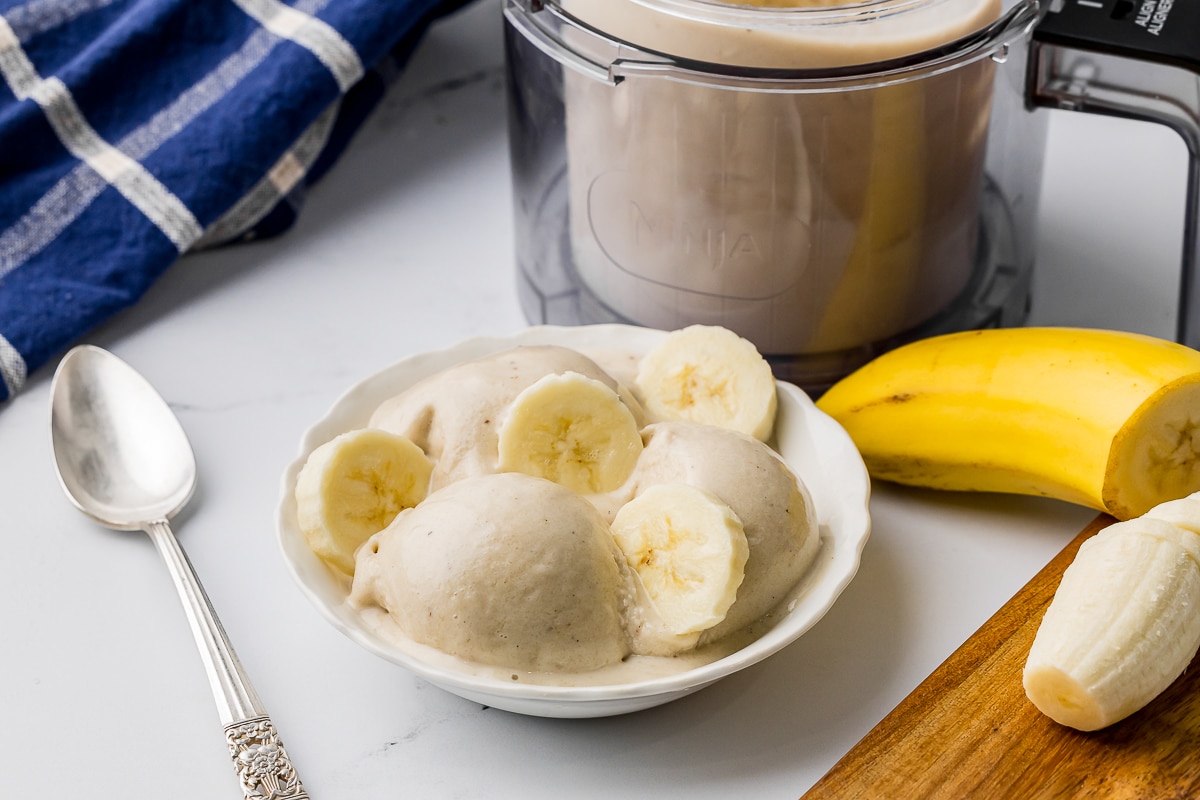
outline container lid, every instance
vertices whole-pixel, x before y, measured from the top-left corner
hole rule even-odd
[[[842,5],[811,0],[747,0],[743,5],[712,0],[546,0],[545,4],[572,26],[625,47],[631,47],[667,57],[717,66],[783,70],[817,70],[880,63],[932,53],[994,27],[1003,12],[1003,0],[872,0]]]

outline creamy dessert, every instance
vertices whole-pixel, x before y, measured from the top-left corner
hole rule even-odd
[[[775,385],[761,356],[728,330],[695,327],[672,333],[646,358],[599,352],[595,358],[560,347],[523,347],[453,367],[384,402],[371,418],[371,437],[342,434],[307,462],[297,483],[298,518],[316,521],[302,530],[314,551],[335,569],[353,557],[348,602],[375,634],[419,658],[469,673],[534,683],[574,685],[624,683],[679,671],[723,657],[771,627],[794,597],[820,546],[815,510],[807,488],[767,443],[775,410]],[[400,500],[366,503],[377,520],[379,505],[395,508],[391,518],[363,537],[361,492],[345,492],[346,483],[392,499],[392,486],[406,486]],[[364,443],[379,442],[374,459],[331,457],[340,442],[357,456]],[[412,470],[427,476],[428,494],[412,492]],[[634,385],[615,380],[596,360],[615,365]],[[422,457],[412,460],[392,439],[410,442]],[[749,425],[762,439],[734,429]],[[336,560],[327,553],[331,541],[339,547]],[[301,507],[325,504],[320,515]]]
[[[632,577],[605,521],[594,507],[580,496],[556,483],[517,472],[467,478],[434,493],[360,550],[351,599],[358,606],[385,608],[395,626],[417,642],[477,663],[530,672],[585,672],[617,663],[631,652],[624,625],[635,593]]]
[[[453,367],[433,375],[380,406],[371,417],[368,426],[386,430],[409,438],[435,462],[430,488],[437,488],[459,479],[498,471],[498,439],[501,416],[518,395],[544,376],[571,372],[599,381],[622,394],[624,402],[639,425],[644,423],[644,413],[635,398],[587,356],[568,348],[548,345],[521,347]]]
[[[722,621],[704,632],[702,641],[714,641],[763,617],[778,606],[813,559],[818,543],[811,499],[806,489],[774,451],[749,437],[715,427],[687,422],[672,421],[653,424],[645,428],[646,447],[629,483],[634,497],[654,485],[682,483],[712,492],[723,499],[742,522],[749,547],[749,557],[744,568],[745,578],[736,600]]]

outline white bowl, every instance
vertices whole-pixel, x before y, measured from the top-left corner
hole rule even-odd
[[[297,474],[312,450],[340,433],[365,426],[377,405],[423,378],[455,364],[526,344],[554,344],[580,349],[615,349],[641,355],[666,334],[658,330],[618,325],[572,327],[539,326],[511,336],[472,339],[447,349],[404,359],[353,386],[304,434],[297,457],[283,474],[276,529],[286,563],[307,598],[332,625],[361,646],[448,691],[487,706],[535,716],[575,718],[617,715],[656,706],[692,693],[777,652],[807,631],[825,614],[856,573],[870,528],[868,475],[857,449],[841,426],[817,408],[803,391],[788,383],[779,383],[779,408],[773,444],[810,490],[820,524],[821,546],[815,562],[790,599],[790,610],[764,635],[730,656],[684,672],[633,683],[593,686],[553,686],[518,683],[459,673],[423,662],[374,634],[345,602],[348,586],[311,552],[297,526],[293,493]]]

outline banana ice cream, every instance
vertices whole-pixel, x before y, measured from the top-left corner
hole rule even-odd
[[[646,445],[630,483],[635,496],[656,485],[682,483],[713,493],[724,501],[742,522],[749,549],[741,589],[722,621],[704,631],[700,641],[715,641],[767,616],[775,610],[813,560],[818,546],[813,506],[808,491],[776,453],[756,440],[718,427],[675,421],[652,424],[644,430]]]
[[[519,394],[543,377],[571,372],[598,381],[621,394],[624,403],[640,425],[645,419],[638,401],[590,358],[569,348],[554,346],[524,346],[450,368],[428,378],[380,406],[370,419],[369,425],[407,437],[436,462],[430,488],[437,488],[460,479],[499,471],[498,435],[500,418]]]
[[[971,279],[978,236],[981,186],[995,71],[994,61],[985,57],[914,75],[897,72],[849,84],[789,79],[788,91],[759,91],[752,80],[739,80],[745,68],[873,71],[865,65],[937,51],[994,23],[1001,14],[1001,0],[957,0],[847,4],[792,0],[720,2],[655,2],[651,0],[563,0],[562,6],[577,23],[563,23],[564,52],[577,51],[604,65],[617,58],[608,37],[656,53],[704,62],[689,81],[664,72],[630,71],[614,84],[577,69],[562,69],[568,196],[566,211],[572,273],[610,314],[645,325],[667,329],[698,321],[729,326],[771,353],[818,354],[868,345],[922,324],[952,303]]]
[[[396,625],[415,640],[446,653],[483,664],[531,672],[586,672],[618,662],[631,652],[624,626],[635,592],[632,576],[605,522],[593,506],[572,491],[550,481],[518,473],[503,473],[467,478],[431,495],[423,504],[402,513],[393,525],[360,550],[351,603],[385,608]]]
[[[363,538],[360,508],[336,484],[352,480],[384,497],[390,485],[411,478],[399,460],[385,453],[370,463],[372,470],[305,481],[322,489],[297,492],[297,505],[336,505],[297,516],[354,532],[304,532],[311,542],[335,541],[355,558],[349,602],[378,635],[421,658],[450,662],[460,671],[545,684],[612,684],[685,670],[731,653],[772,626],[815,558],[820,537],[811,495],[779,455],[767,444],[777,406],[769,368],[757,351],[726,329],[694,327],[672,333],[642,359],[604,352],[595,358],[560,347],[523,347],[453,367],[384,402],[371,418],[371,427],[413,443],[432,464],[426,497],[395,510],[379,531]],[[623,380],[614,379],[597,361],[619,365]],[[318,464],[339,463],[327,453]]]

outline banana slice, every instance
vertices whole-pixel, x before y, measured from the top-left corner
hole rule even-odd
[[[685,484],[660,484],[650,488],[623,506],[617,513],[612,524],[613,535],[631,568],[638,574],[655,609],[670,633],[680,635],[700,632],[720,623],[734,602],[743,579],[749,548],[742,524],[734,512],[715,495]]]
[[[752,343],[723,327],[695,325],[672,332],[642,359],[636,379],[636,385],[649,412],[662,420],[682,419],[739,431],[765,441],[771,436],[777,408],[776,384],[770,366]]]
[[[630,475],[642,450],[642,442],[636,420],[630,410],[613,390],[601,382],[573,372],[546,376],[525,389],[515,398],[502,423],[498,434],[499,468],[502,472],[519,472],[553,481],[581,494],[592,494],[610,491],[620,486]]]
[[[400,511],[417,505],[426,496],[433,465],[421,450],[407,438],[378,429],[366,428],[344,433],[316,448],[310,455],[299,473],[294,491],[298,524],[310,547],[318,557],[347,575],[354,575],[354,552],[370,536],[388,526]]]

